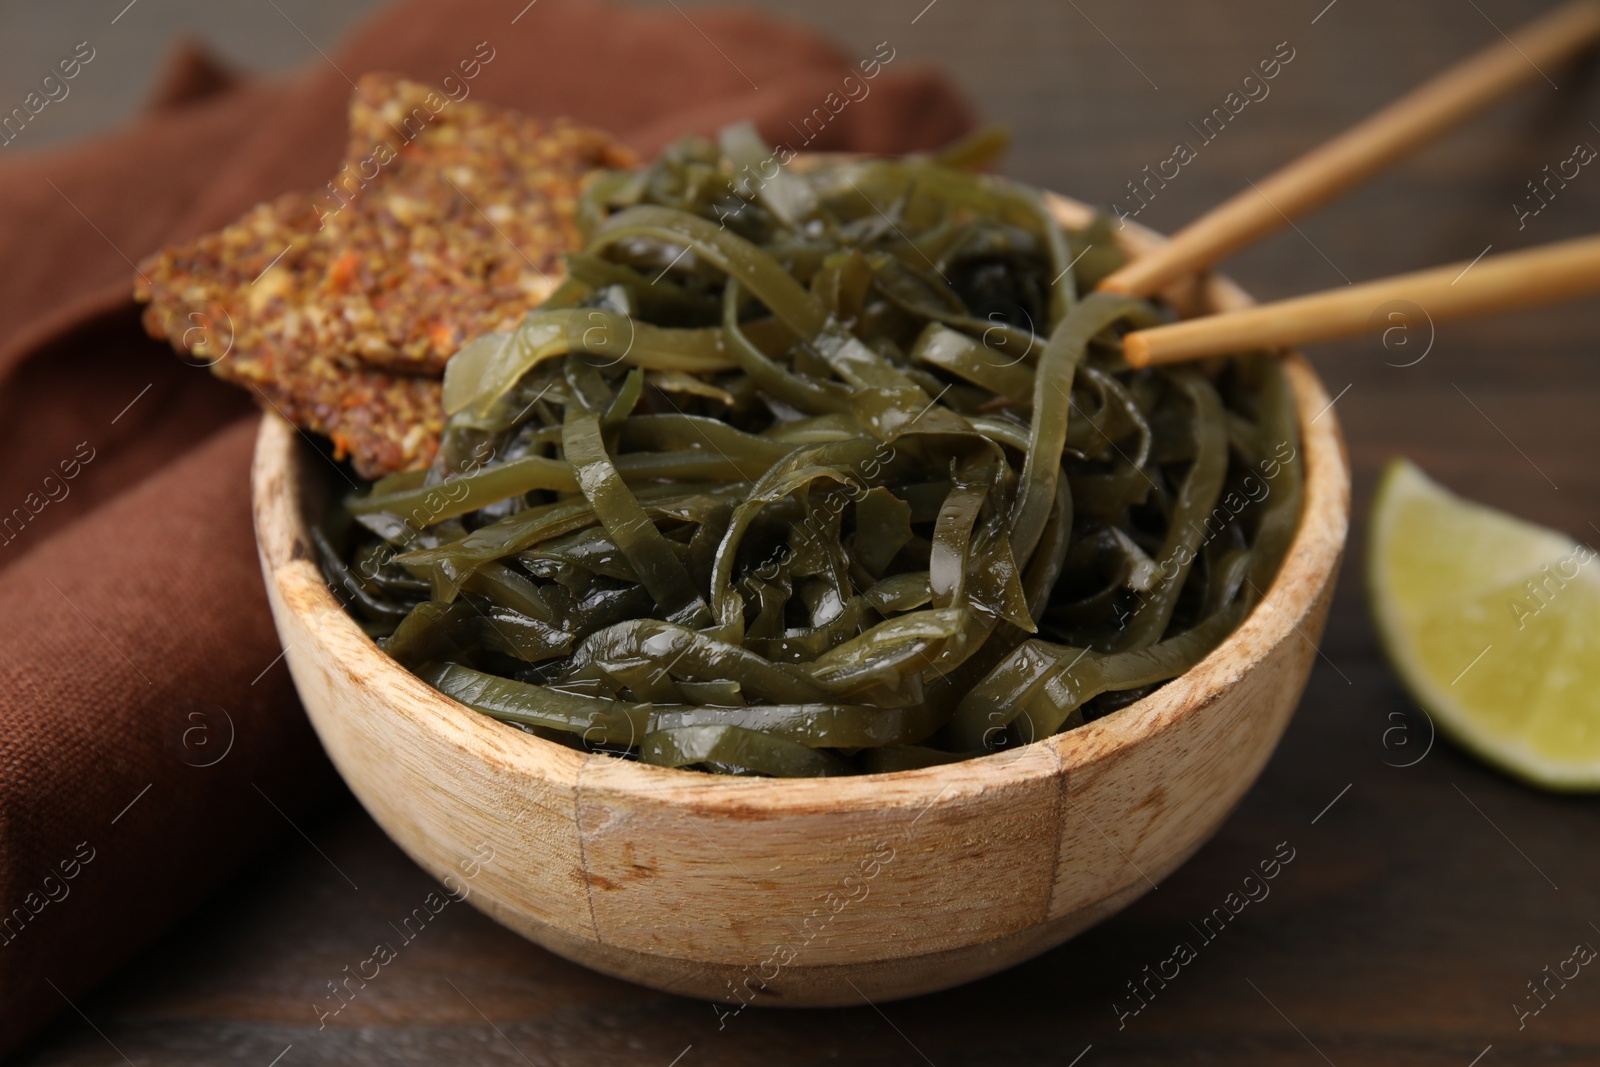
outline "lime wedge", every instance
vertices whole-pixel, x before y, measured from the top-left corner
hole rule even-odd
[[[1396,460],[1385,470],[1371,516],[1367,573],[1369,597],[1385,652],[1414,698],[1434,717],[1442,732],[1509,774],[1540,787],[1571,791],[1600,789],[1600,569],[1595,550],[1558,533],[1453,495],[1408,461]]]

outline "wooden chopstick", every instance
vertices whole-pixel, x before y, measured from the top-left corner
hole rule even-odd
[[[1416,305],[1430,322],[1549,304],[1576,296],[1600,293],[1600,236],[1590,236],[1378,280],[1319,293],[1128,333],[1123,339],[1125,359],[1137,368],[1241,351],[1278,348],[1355,335],[1389,324],[1385,318],[1374,327],[1373,318],[1387,304],[1398,301]]]
[[[1179,277],[1214,263],[1336,195],[1522,85],[1544,77],[1541,67],[1559,64],[1600,40],[1600,1],[1578,0],[1549,12],[1498,43],[1462,61],[1365,120],[1226,201],[1183,229],[1164,245],[1129,263],[1100,282],[1101,290],[1147,296]]]

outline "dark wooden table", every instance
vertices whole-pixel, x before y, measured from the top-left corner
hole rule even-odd
[[[521,940],[462,904],[450,907],[322,1030],[313,1004],[434,887],[348,798],[300,835],[286,829],[282,846],[23,1052],[21,1064],[245,1064],[468,1063],[697,1065],[828,1061],[883,1064],[1431,1064],[1600,1062],[1600,973],[1587,968],[1518,1028],[1529,983],[1585,942],[1600,947],[1600,807],[1593,798],[1542,795],[1491,772],[1441,739],[1400,690],[1374,639],[1361,582],[1365,510],[1380,465],[1404,453],[1457,490],[1584,538],[1600,537],[1600,304],[1442,326],[1421,362],[1367,340],[1315,348],[1355,460],[1357,525],[1322,652],[1300,710],[1268,770],[1214,840],[1156,891],[1078,940],[987,981],[912,1001],[829,1011],[747,1011],[721,1028],[712,1007],[600,977]],[[1500,0],[1238,2],[1223,4],[905,0],[873,4],[828,0],[797,12],[867,55],[878,41],[953,70],[989,116],[1016,131],[1011,174],[1105,204],[1160,159],[1282,42],[1295,53],[1264,99],[1249,105],[1138,217],[1168,230],[1545,6]],[[1600,140],[1600,90],[1591,69],[1546,71],[1525,93],[1316,216],[1234,259],[1228,269],[1260,297],[1281,296],[1585,233],[1600,215],[1600,173],[1583,172],[1521,230],[1513,206],[1543,169]],[[1296,852],[1263,901],[1251,905],[1140,1012],[1118,1022],[1128,982],[1162,959],[1282,841]]]

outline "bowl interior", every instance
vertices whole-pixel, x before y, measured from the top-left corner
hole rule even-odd
[[[1211,702],[1292,631],[1331,578],[1347,533],[1349,478],[1343,440],[1325,389],[1303,357],[1292,353],[1284,357],[1300,420],[1305,469],[1305,499],[1295,539],[1269,591],[1243,623],[1199,664],[1141,700],[1087,725],[989,756],[923,769],[815,780],[735,778],[619,760],[605,774],[610,788],[635,791],[659,800],[778,812],[809,809],[822,802],[843,809],[899,803],[912,807],[931,803],[947,792],[998,785],[1013,777],[1019,763],[1043,756],[1062,773],[1084,768],[1114,752],[1158,734],[1191,710]],[[386,656],[322,586],[322,601],[313,606],[326,626],[342,632],[343,653],[363,678],[430,712],[426,717],[450,742],[476,748],[534,777],[575,775],[587,756],[505,725],[444,697]],[[323,462],[304,464],[279,456],[282,477],[264,478],[258,465],[256,495],[264,564],[270,569],[304,550],[306,525],[317,517],[327,493],[337,490]],[[1224,276],[1206,275],[1175,284],[1161,296],[1186,315],[1250,305],[1252,299]],[[1093,209],[1069,198],[1047,193],[1048,206],[1065,226],[1080,227],[1092,220]],[[1135,255],[1164,239],[1132,223],[1117,232],[1118,242]],[[283,438],[285,450],[308,449],[291,434]]]

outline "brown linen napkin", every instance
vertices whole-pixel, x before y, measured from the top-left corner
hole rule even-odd
[[[131,264],[166,243],[218,228],[257,202],[290,190],[321,188],[342,156],[350,79],[379,68],[548,118],[563,115],[613,132],[647,158],[674,137],[752,116],[769,140],[804,150],[896,152],[937,147],[969,129],[972,113],[940,74],[914,66],[891,41],[855,57],[813,33],[733,10],[634,10],[572,0],[435,3],[417,1],[390,7],[302,75],[286,82],[239,82],[190,45],[180,48],[145,114],[123,130],[69,150],[20,157],[24,138],[0,150],[0,253],[10,268],[0,292],[0,584],[0,1051],[2,1055],[190,909],[336,790],[336,781],[294,697],[261,586],[250,522],[248,467],[256,422],[248,398],[144,336],[131,297]],[[462,62],[493,52],[466,81]]]

